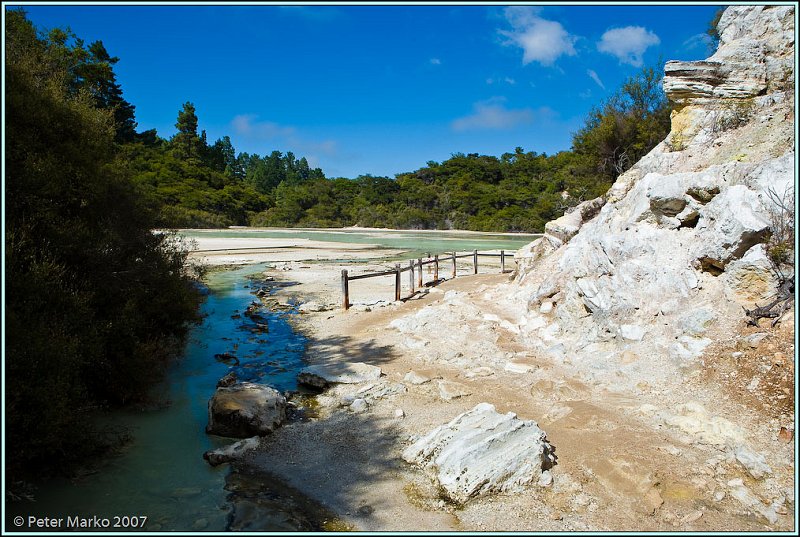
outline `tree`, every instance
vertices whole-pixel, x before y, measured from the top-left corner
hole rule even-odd
[[[669,106],[661,85],[660,70],[648,66],[638,74],[628,79],[602,106],[593,108],[583,127],[573,137],[573,150],[577,153],[588,157],[594,162],[593,167],[609,184],[630,167],[666,136],[670,129]]]
[[[6,469],[13,480],[39,471],[65,471],[114,440],[95,428],[89,414],[98,407],[145,400],[149,389],[162,373],[170,357],[179,350],[189,321],[196,320],[200,297],[184,270],[186,254],[167,234],[153,234],[154,220],[118,158],[114,111],[100,105],[90,92],[73,90],[72,62],[62,60],[74,52],[39,36],[22,11],[6,12],[6,166],[6,372]]]
[[[198,118],[196,114],[195,107],[192,102],[185,102],[178,114],[175,126],[178,130],[177,134],[169,141],[174,155],[180,159],[199,159],[201,156],[202,141],[197,132],[198,124]]]
[[[208,155],[207,164],[218,171],[223,172],[229,177],[233,178],[235,175],[236,157],[235,150],[231,142],[230,137],[226,135],[216,141],[208,150]]]

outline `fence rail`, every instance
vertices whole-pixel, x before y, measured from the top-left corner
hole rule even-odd
[[[428,255],[427,261],[420,258],[409,260],[407,266],[401,266],[401,263],[396,263],[394,269],[385,271],[350,276],[347,269],[343,269],[341,275],[341,284],[343,300],[342,305],[346,311],[351,305],[349,299],[349,282],[362,279],[394,275],[394,301],[400,301],[402,292],[401,277],[402,272],[409,272],[409,286],[411,293],[408,298],[416,295],[415,284],[417,289],[424,287],[422,267],[433,264],[434,268],[433,280],[428,284],[435,284],[439,282],[439,267],[441,262],[452,261],[451,278],[457,277],[457,259],[473,258],[473,274],[478,274],[479,264],[479,257],[500,257],[500,273],[512,272],[506,270],[505,265],[507,255],[503,249],[498,253],[482,253],[474,249],[472,253],[460,254],[453,252],[443,256],[438,254],[433,256]]]

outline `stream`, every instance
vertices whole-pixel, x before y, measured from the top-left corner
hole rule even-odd
[[[303,367],[304,337],[294,332],[286,319],[292,312],[278,313],[263,309],[261,314],[267,319],[268,331],[261,332],[248,317],[241,315],[255,297],[247,276],[264,270],[264,264],[211,273],[207,278],[208,294],[202,306],[203,322],[192,329],[183,357],[173,365],[163,383],[154,390],[155,397],[169,403],[163,409],[142,411],[115,411],[104,419],[129,429],[133,439],[118,456],[108,458],[93,474],[75,480],[57,479],[36,491],[36,501],[8,504],[7,516],[63,518],[62,532],[69,516],[108,518],[115,530],[136,530],[132,517],[146,517],[144,531],[194,530],[221,531],[226,530],[230,508],[225,487],[229,466],[210,467],[202,458],[204,451],[228,444],[233,440],[206,435],[205,428],[208,420],[207,405],[219,379],[233,369],[241,379],[264,382],[281,391],[297,389],[296,374]],[[235,353],[241,362],[237,367],[215,360],[214,354]],[[119,522],[130,526],[114,528],[115,517],[120,517]]]
[[[230,473],[230,465],[210,466],[202,458],[203,453],[235,441],[205,434],[207,406],[219,379],[234,369],[240,380],[261,382],[284,392],[297,390],[296,375],[304,365],[305,338],[293,330],[287,318],[296,313],[293,308],[282,312],[260,309],[267,330],[258,327],[254,319],[243,314],[260,287],[270,290],[288,283],[254,281],[247,277],[263,272],[267,263],[211,272],[206,279],[207,295],[202,307],[203,321],[192,329],[182,358],[174,363],[163,382],[154,388],[154,398],[165,403],[157,409],[113,411],[101,417],[100,422],[127,429],[133,438],[118,455],[106,458],[90,474],[71,479],[59,478],[40,485],[35,492],[35,502],[6,502],[6,526],[9,530],[64,531],[68,529],[114,531],[224,531],[229,529],[256,530],[307,530],[307,516],[316,506],[268,476],[244,477]],[[384,248],[401,248],[416,256],[421,252],[505,248],[510,252],[529,242],[534,237],[482,234],[391,232],[345,232],[298,230],[274,231],[222,230],[192,232],[185,235],[250,236],[294,236],[341,242],[372,243]],[[66,528],[67,517],[109,519],[110,528]],[[27,525],[29,517],[63,519],[59,526],[46,528]],[[235,365],[216,359],[215,354],[234,354],[240,361]],[[247,490],[255,484],[267,491],[248,497]],[[237,514],[230,498],[245,496]],[[14,516],[26,520],[22,527],[11,523]],[[240,517],[245,509],[253,515]]]

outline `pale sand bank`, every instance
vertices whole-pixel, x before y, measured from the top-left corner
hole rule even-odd
[[[383,257],[392,257],[401,254],[402,250],[383,249],[373,244],[359,244],[321,241],[299,238],[282,239],[237,237],[231,238],[209,237],[197,237],[190,240],[190,259],[209,265],[224,265],[251,264],[267,262],[277,262],[368,259]]]

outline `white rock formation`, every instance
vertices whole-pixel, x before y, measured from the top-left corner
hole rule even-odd
[[[790,6],[734,6],[725,11],[719,22],[720,45],[716,53],[705,61],[688,62],[674,61],[667,62],[665,69],[667,76],[664,82],[664,88],[674,102],[695,103],[728,98],[745,98],[760,95],[794,79],[794,30],[793,26],[794,8]]]
[[[595,366],[588,375],[595,379],[617,375],[629,378],[631,387],[647,372],[648,382],[674,374],[674,367],[692,362],[711,341],[705,335],[708,329],[741,319],[742,306],[753,308],[753,299],[765,300],[775,288],[776,279],[764,249],[777,208],[767,193],[792,191],[794,183],[794,136],[788,89],[793,84],[794,18],[793,6],[738,6],[727,9],[720,22],[721,44],[714,56],[703,62],[668,62],[664,84],[669,99],[676,103],[670,136],[619,178],[601,201],[593,200],[546,226],[546,235],[517,252],[518,268],[513,295],[527,302],[527,311],[519,326],[529,348],[546,349],[562,345],[560,354]],[[646,358],[617,371],[608,367],[608,357],[629,350]],[[740,123],[721,122],[721,115],[741,111]],[[759,290],[748,291],[755,280]]]
[[[480,403],[472,409],[459,415],[450,422],[435,429],[404,450],[402,456],[405,461],[423,466],[433,472],[438,483],[452,500],[463,503],[471,497],[490,492],[519,492],[541,480],[543,471],[551,468],[553,461],[552,449],[546,440],[545,434],[534,421],[519,420],[514,413],[498,414],[492,404]],[[552,479],[544,479],[543,484],[548,484]]]

